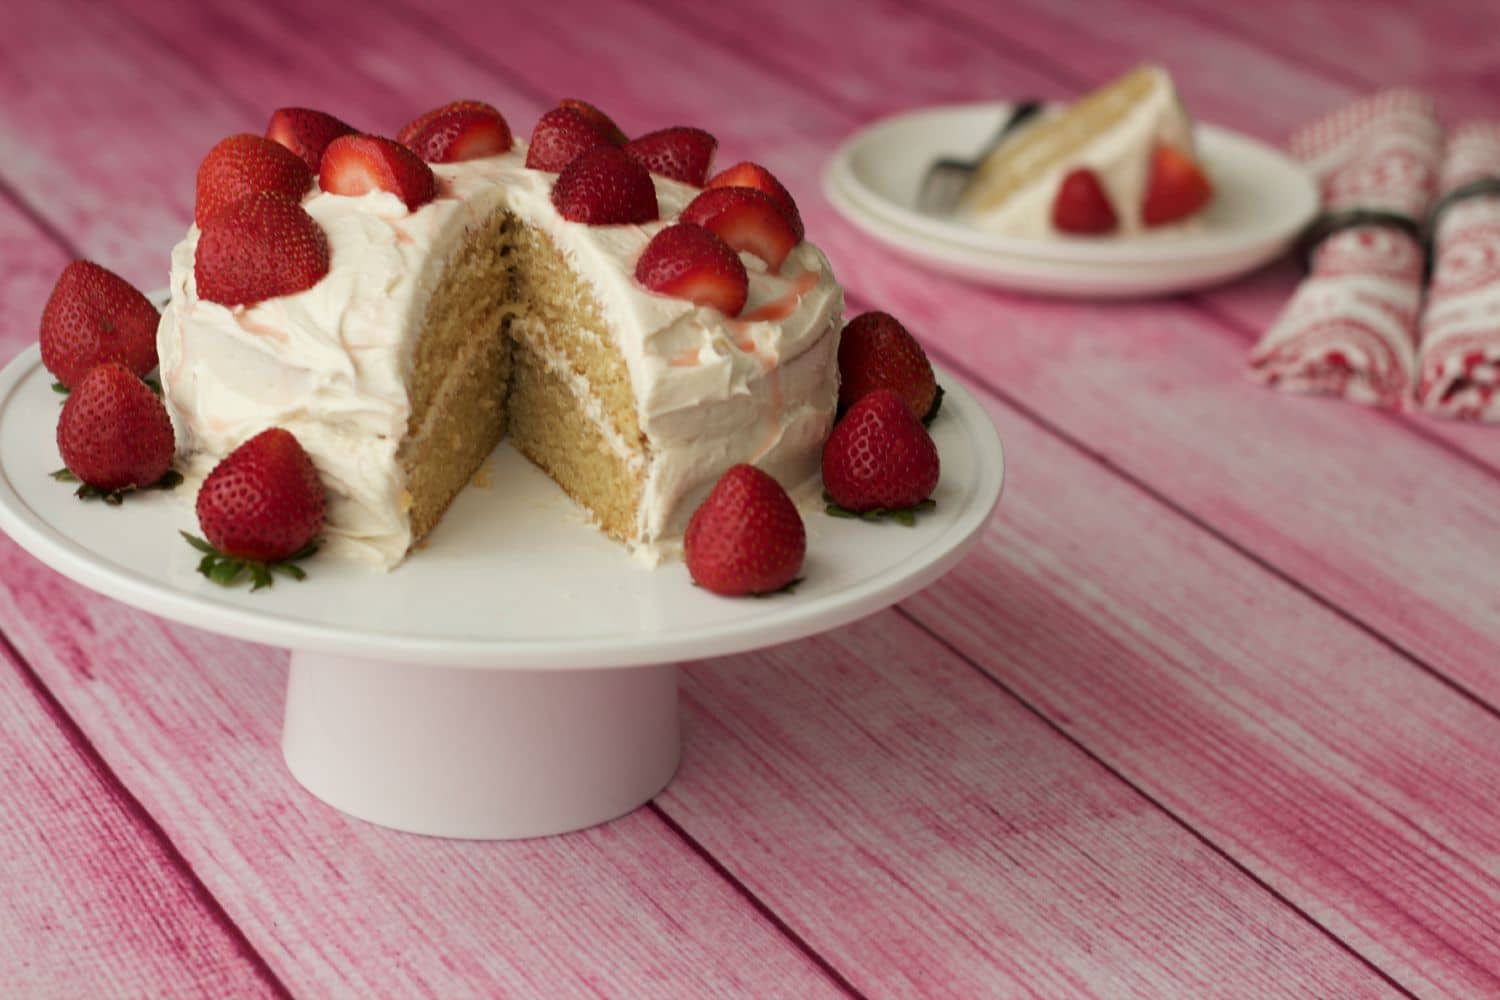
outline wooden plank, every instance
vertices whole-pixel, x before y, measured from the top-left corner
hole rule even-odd
[[[0,898],[0,988],[9,996],[87,996],[191,998],[213,995],[251,998],[285,996],[283,989],[125,791],[101,765],[84,738],[7,647],[0,647],[0,869],[6,874]]]
[[[995,411],[1004,419],[1017,469],[1043,469],[1051,471],[1059,480],[1081,497],[1099,497],[1098,505],[1089,509],[1085,516],[1092,525],[1108,524],[1112,531],[1122,532],[1131,538],[1158,542],[1163,539],[1169,539],[1168,551],[1160,553],[1160,559],[1171,568],[1170,574],[1158,568],[1157,576],[1162,576],[1173,585],[1166,590],[1175,602],[1168,606],[1172,615],[1193,623],[1194,628],[1205,627],[1199,616],[1207,615],[1231,623],[1239,620],[1258,606],[1268,585],[1265,575],[1205,537],[1191,527],[1169,516],[1149,500],[1136,493],[1128,486],[1117,481],[1087,458],[1060,447],[1054,439],[1029,427],[1013,412],[1002,408]],[[1421,712],[1445,721],[1458,705],[1460,714],[1467,704],[1436,684],[1425,681],[1373,641],[1363,638],[1323,612],[1311,606],[1283,588],[1278,591],[1273,582],[1269,586],[1279,595],[1270,605],[1272,609],[1295,624],[1300,622],[1301,635],[1332,635],[1339,643],[1348,643],[1347,654],[1356,658],[1370,656],[1377,679],[1376,691],[1399,698],[1404,698],[1411,683],[1408,678],[1416,677],[1418,689],[1415,703],[1418,707],[1419,718],[1425,718]],[[795,817],[788,817],[784,824],[799,836],[788,842],[768,837],[754,836],[748,845],[737,840],[731,845],[713,848],[715,856],[728,863],[751,866],[742,877],[757,880],[753,883],[759,887],[762,879],[768,885],[780,885],[780,890],[789,893],[798,904],[788,908],[793,918],[807,904],[807,879],[814,873],[808,868],[791,867],[784,882],[775,882],[776,877],[771,870],[779,866],[787,868],[799,857],[811,857],[824,867],[831,866],[842,878],[858,880],[858,876],[849,872],[847,866],[866,863],[862,857],[825,846],[818,850],[818,841],[809,841],[807,825],[794,822]],[[868,771],[871,752],[867,749],[863,755],[849,752],[847,746],[840,745],[834,750],[819,755],[817,759],[821,766],[835,768],[834,776],[821,783],[820,789],[836,796],[842,793],[846,800],[853,797],[849,789],[855,789],[861,797],[855,801],[858,806],[852,813],[839,812],[828,822],[841,832],[850,825],[859,830],[866,826],[877,827],[881,817],[890,815],[893,810],[899,811],[900,796],[873,794],[867,791],[869,782],[873,780]],[[1360,825],[1371,824],[1383,831],[1390,827],[1390,836],[1395,840],[1403,858],[1426,858],[1424,852],[1430,851],[1437,856],[1442,856],[1447,838],[1451,831],[1441,830],[1436,845],[1411,834],[1379,810],[1364,811],[1358,797],[1345,796],[1327,801],[1315,798],[1295,803],[1303,810],[1301,815],[1327,829],[1338,830],[1340,823]],[[896,735],[904,735],[904,745],[927,739],[942,741],[938,734],[950,732],[941,725],[927,725],[921,715],[924,710],[932,711],[931,705],[968,705],[973,699],[973,694],[967,686],[961,688],[937,684],[937,691],[923,689],[931,680],[925,669],[916,673],[898,669],[893,680],[912,685],[913,695],[909,703],[887,710],[876,711],[874,717],[888,727],[906,725],[906,729]],[[1103,633],[1105,640],[1097,640],[1097,644],[1085,650],[1081,655],[1098,657],[1102,661],[1111,662],[1128,676],[1132,670],[1149,668],[1152,664],[1149,656],[1154,650],[1143,649],[1138,638],[1129,630],[1152,610],[1140,607],[1140,601],[1121,598],[1123,606],[1119,611],[1119,620],[1107,620],[1104,624],[1109,627],[1079,628],[1080,634],[1092,638]],[[770,732],[757,735],[758,745],[766,747],[786,747],[787,757],[773,757],[765,768],[769,772],[796,775],[809,766],[800,749],[806,742],[804,720],[793,717],[784,724],[772,726]],[[570,55],[575,66],[581,51],[567,52],[556,39],[550,43],[547,38],[563,34],[547,30],[551,27],[544,23],[537,26],[537,37],[526,35],[518,26],[510,36],[516,52],[537,52],[538,68],[544,64],[563,64]],[[1349,921],[1358,921],[1363,915],[1362,907],[1367,903],[1365,895],[1354,891],[1353,879],[1342,881],[1330,878],[1331,884],[1326,897],[1320,893],[1310,897],[1309,904],[1316,904],[1321,910],[1325,908]],[[1079,516],[1075,512],[1069,517],[1052,520],[1046,516],[1051,504],[1039,504],[1032,509],[1034,516],[1042,519],[1035,527],[1036,532],[1047,541],[1049,548],[1043,549],[1055,560],[1071,553],[1074,535],[1073,517]],[[850,928],[838,925],[836,920],[831,927],[827,918],[823,917],[810,927],[822,936],[817,940],[833,939],[824,947],[841,949],[864,957],[872,943],[871,936],[859,936],[860,927]],[[1264,637],[1235,633],[1230,649],[1242,672],[1249,675],[1245,683],[1254,682],[1254,669],[1258,662],[1257,657],[1265,652],[1261,644],[1270,641]],[[888,655],[891,649],[902,650],[904,641],[898,631],[894,636],[884,631],[884,618],[877,622],[883,630],[877,633],[875,642],[852,655],[845,654],[838,657],[836,661],[845,665],[869,659],[878,660]],[[733,812],[717,812],[705,806],[701,811],[695,808],[690,814],[693,836],[700,836],[705,824],[716,822],[722,824],[721,830],[733,828],[730,832],[741,838],[746,838],[743,822],[736,822],[741,814]],[[714,769],[705,780],[710,787],[704,791],[701,785],[695,785],[690,773],[684,775],[683,783],[675,786],[671,794],[684,796],[681,800],[668,800],[669,807],[675,802],[690,802],[686,794],[697,789],[697,794],[726,794],[721,786],[732,785],[736,789],[746,782],[737,776],[735,782],[724,782],[724,770]],[[776,153],[787,157],[773,162],[779,171],[785,161],[794,164],[791,174],[799,177],[805,185],[808,176],[805,168],[800,175],[795,174],[797,161],[787,149],[795,143],[807,138],[796,133],[771,133],[772,124],[753,118],[757,128],[766,130],[761,136],[767,140],[777,139]],[[1446,982],[1444,976],[1452,977],[1443,964],[1452,958],[1445,953],[1441,961],[1429,959],[1422,965],[1419,957],[1410,960],[1417,966],[1415,971],[1402,966],[1401,973],[1419,982]],[[856,730],[866,717],[860,713],[861,697],[872,687],[864,670],[854,670],[849,696],[853,699],[852,706],[844,711],[850,721],[850,731]],[[708,97],[696,97],[695,100],[716,100],[721,108],[726,100],[726,92],[736,84],[752,87],[759,85],[759,78],[751,77],[730,67],[727,71],[721,68],[721,75],[728,78],[723,90],[714,89],[707,82],[702,85]],[[737,718],[741,712],[746,719],[756,719],[762,691],[758,688],[754,698],[733,696],[733,691],[725,696],[723,714]],[[753,815],[762,816],[770,813],[774,819],[777,806],[785,811],[786,791],[773,786],[763,786],[760,796],[751,800],[757,810]],[[817,663],[817,655],[805,652],[809,643],[791,648],[798,655],[785,661],[772,660],[783,664],[791,676],[785,676],[763,669],[754,676],[767,675],[766,683],[773,685],[779,682],[790,686],[795,675],[794,666],[800,659],[810,659]],[[1224,664],[1212,654],[1204,651],[1198,659],[1199,648],[1195,645],[1184,669],[1200,669],[1211,673],[1224,668]],[[1235,584],[1228,597],[1214,597],[1206,610],[1192,611],[1192,603],[1204,594],[1215,595],[1218,581],[1222,575],[1229,577]],[[1290,846],[1273,838],[1269,843],[1252,842],[1246,849],[1259,851],[1268,857],[1283,858],[1290,856]],[[999,615],[1003,627],[1011,629],[1035,628],[1036,620],[1029,614],[1007,617],[1007,609],[1003,607],[990,612]],[[966,801],[964,794],[973,794],[973,787],[967,787],[963,793],[940,789],[943,803],[932,810],[940,814],[959,807],[956,803]],[[664,56],[669,52],[682,52],[690,47],[691,39],[680,35],[668,35],[660,41],[664,51],[655,54]],[[1290,763],[1307,768],[1309,782],[1320,775],[1317,755],[1309,750],[1307,758],[1293,757]],[[1465,729],[1471,728],[1482,734],[1494,721],[1482,712],[1475,716],[1464,716],[1461,720]],[[899,903],[914,898],[920,898],[925,894],[917,890],[909,895],[885,895],[877,898],[876,902],[899,912]],[[1266,717],[1274,724],[1297,727],[1298,717],[1295,713],[1288,718],[1280,714],[1281,705],[1272,698],[1276,709],[1267,713]],[[1233,741],[1247,724],[1245,720],[1231,717],[1222,728],[1225,739]],[[1061,619],[1071,626],[1076,626],[1080,617],[1087,621],[1092,621],[1087,615],[1090,608],[1086,601],[1079,599],[1073,610],[1073,617]],[[1399,926],[1395,929],[1407,935],[1407,939],[1416,939],[1427,943],[1432,934],[1424,927]],[[910,654],[901,653],[897,658],[904,662],[921,663],[926,668],[929,662],[927,655],[919,650]],[[622,27],[618,24],[606,22],[598,28],[600,38],[618,36]],[[900,887],[896,878],[876,879],[877,887],[889,894]],[[1360,858],[1346,859],[1337,854],[1337,839],[1333,838],[1334,864],[1352,865],[1357,869]],[[959,844],[971,845],[978,839],[983,839],[983,833],[972,831],[957,837]],[[770,843],[773,854],[770,860],[751,865],[755,858],[755,851],[767,851],[766,843]],[[596,52],[599,47],[597,37],[590,46],[590,37],[585,35],[575,41],[581,50],[586,47]],[[1468,945],[1467,940],[1454,940],[1452,936],[1445,940],[1452,951]],[[467,22],[472,30],[485,37],[494,37],[494,32],[481,30],[484,25]],[[609,66],[598,68],[584,68],[579,71],[583,77],[591,73],[609,73]],[[1265,685],[1252,688],[1252,693],[1263,698],[1271,698],[1273,693],[1267,691]],[[1183,794],[1190,795],[1193,790],[1205,790],[1201,776],[1189,771],[1187,776],[1201,782],[1196,789],[1186,789]],[[962,886],[969,872],[965,870],[951,879],[952,886]],[[952,591],[946,587],[933,593],[933,600],[954,596]],[[695,673],[690,691],[702,702],[703,696],[697,687],[699,680]],[[1144,592],[1155,594],[1161,589],[1161,580],[1153,578],[1154,587],[1143,588]],[[980,787],[988,787],[987,782],[993,780],[982,773],[974,781]],[[859,254],[851,253],[850,258],[858,267],[868,264]],[[979,727],[982,732],[991,734],[988,738],[992,740],[995,726],[987,721],[985,726]],[[674,91],[678,102],[686,100],[684,87],[676,86]],[[1061,717],[1060,724],[1068,726],[1064,713],[1054,713],[1050,706],[1046,709],[1053,718]],[[931,765],[927,771],[919,771],[923,776],[941,772],[941,768]],[[925,858],[916,858],[913,870],[924,870]],[[706,675],[705,685],[716,684],[717,672]],[[1030,538],[1021,538],[1029,551],[1038,548]],[[1159,613],[1152,613],[1148,619],[1154,624],[1166,616]],[[702,730],[695,730],[696,747],[701,747],[706,737],[696,735]],[[581,92],[589,92],[574,78],[570,78],[569,86],[578,86]],[[679,79],[671,78],[661,86],[674,86],[682,83]],[[895,768],[906,761],[898,756],[888,766]],[[691,65],[682,72],[693,73],[704,68]],[[633,106],[626,103],[621,117],[627,117]],[[1131,511],[1130,516],[1122,519],[1117,512],[1121,509]],[[1098,555],[1103,558],[1116,548],[1101,549]],[[1289,792],[1296,792],[1297,781],[1289,781],[1288,786]],[[750,144],[742,138],[730,136],[748,148]],[[1068,795],[1062,794],[1057,797],[1063,802],[1071,801]],[[702,74],[696,78],[711,80],[713,74]],[[954,754],[957,759],[968,761],[969,757],[962,754]],[[1235,691],[1228,694],[1235,697],[1249,697]],[[1281,653],[1281,645],[1274,645],[1271,651]],[[708,121],[707,116],[697,115],[695,120]],[[643,84],[637,79],[632,86],[643,88]],[[683,823],[688,823],[674,812],[674,818]],[[514,71],[518,60],[511,59],[510,64]],[[654,95],[648,92],[641,99],[651,99]],[[540,69],[534,69],[538,79],[542,79]],[[759,663],[755,658],[746,658],[748,663]],[[1295,886],[1295,876],[1285,876]],[[1299,703],[1293,707],[1306,710],[1306,706]],[[1465,884],[1460,887],[1465,891],[1470,891],[1471,887]],[[947,674],[938,670],[938,676],[946,678]],[[1482,735],[1475,735],[1470,737],[1482,741]],[[1025,608],[1024,602],[1018,602],[1017,608]],[[755,667],[749,667],[746,672],[755,673]],[[1439,730],[1439,735],[1447,734],[1448,729]],[[710,693],[717,691],[717,687],[708,687]],[[735,760],[749,759],[737,754]],[[1008,767],[1018,766],[1010,761],[1006,761]],[[1472,706],[1466,706],[1475,713],[1479,711]],[[668,98],[662,94],[660,101],[665,102]],[[697,720],[689,720],[694,726],[698,725]],[[1025,755],[1017,753],[1022,760],[1027,759]],[[1165,739],[1159,731],[1156,738]],[[890,753],[883,758],[878,759],[890,760]],[[1484,891],[1483,885],[1473,891]],[[813,824],[813,833],[817,832],[817,825]],[[1287,868],[1296,867],[1288,861]],[[1442,931],[1447,932],[1451,929],[1443,926]],[[890,845],[883,845],[884,849],[892,849]],[[944,883],[943,888],[950,888],[949,883]],[[713,53],[717,60],[722,54]],[[751,735],[746,734],[747,746]],[[1376,708],[1387,707],[1385,702]],[[965,775],[973,772],[960,770]],[[1050,787],[1044,781],[1041,787]],[[765,654],[776,657],[781,654]],[[1282,766],[1291,766],[1283,761]],[[842,639],[841,635],[831,639]],[[826,115],[821,121],[827,122]],[[1100,946],[1095,942],[1092,947]],[[1177,322],[1186,322],[1179,318]]]

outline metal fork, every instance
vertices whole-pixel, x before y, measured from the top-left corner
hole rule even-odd
[[[1043,109],[1042,101],[1024,100],[1015,105],[983,150],[970,160],[943,158],[932,163],[925,174],[917,197],[916,208],[925,214],[938,215],[950,215],[973,175],[988,155],[1015,131]]]

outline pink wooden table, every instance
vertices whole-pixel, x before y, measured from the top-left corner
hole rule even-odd
[[[881,253],[833,213],[818,191],[818,169],[840,138],[875,115],[933,102],[1021,95],[1066,96],[1143,56],[1168,63],[1200,116],[1274,141],[1307,116],[1389,81],[1428,86],[1450,114],[1499,114],[1500,6],[1481,2],[1223,3],[1209,0],[933,0],[923,4],[794,0],[746,8],[688,0],[508,5],[382,0],[361,4],[13,0],[0,20],[0,334],[7,357],[32,341],[43,300],[65,260],[88,255],[148,289],[164,284],[167,250],[189,222],[197,158],[223,134],[259,129],[273,106],[308,103],[383,130],[457,95],[491,99],[523,134],[556,96],[595,98],[633,132],[684,122],[716,132],[723,162],[757,158],[785,178],[858,308],[892,309],[986,402],[1010,454],[1007,498],[976,553],[926,593],[852,627],[764,652],[691,665],[684,680],[686,765],[651,806],[603,828],[545,841],[479,844],[406,837],[348,819],[303,793],[278,763],[285,653],[170,625],[76,587],[0,540],[0,996],[1270,996],[1500,996],[1500,429],[1466,428],[1273,394],[1242,377],[1245,352],[1292,287],[1290,265],[1185,300],[1109,306],[1028,300],[939,279]]]

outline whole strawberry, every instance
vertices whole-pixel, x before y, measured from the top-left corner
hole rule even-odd
[[[313,175],[318,171],[324,151],[333,140],[356,131],[353,127],[333,116],[317,110],[297,107],[286,107],[275,110],[269,122],[264,136],[285,147],[303,160]]]
[[[525,166],[530,169],[561,172],[581,154],[595,148],[616,145],[612,134],[606,125],[576,107],[561,106],[544,114],[535,125],[530,140]]]
[[[623,148],[626,154],[647,168],[649,172],[700,187],[706,180],[717,145],[716,139],[705,130],[684,126],[677,126],[646,134],[627,143]]]
[[[198,570],[218,583],[230,584],[248,569],[256,589],[270,584],[272,569],[300,579],[304,573],[289,561],[310,555],[313,544],[324,525],[326,494],[313,463],[292,433],[282,428],[271,428],[247,440],[218,463],[202,484],[196,503],[196,514],[207,543],[184,533],[189,542],[205,554]]]
[[[902,324],[888,313],[873,311],[858,315],[846,325],[841,334],[838,355],[840,378],[839,403],[841,410],[847,410],[868,394],[878,389],[887,389],[899,394],[917,419],[929,419],[934,410],[937,388],[932,367],[922,348]]]
[[[658,219],[659,211],[655,188],[648,171],[618,148],[607,144],[596,147],[578,155],[563,169],[554,186],[551,196],[552,204],[566,220],[592,225],[640,224]]]
[[[199,298],[229,306],[246,305],[311,288],[327,274],[330,264],[330,252],[326,234],[299,203],[278,194],[263,192],[245,198],[214,215],[203,227],[195,253],[194,275]]]
[[[695,583],[709,591],[726,596],[773,593],[792,584],[803,564],[806,549],[805,528],[794,504],[775,478],[746,463],[727,469],[689,521],[684,540],[686,564]]]
[[[927,501],[939,481],[940,467],[938,452],[927,432],[902,398],[891,390],[879,389],[860,399],[837,424],[826,442],[822,457],[823,486],[836,505],[851,513],[862,514],[878,511],[905,511]]]
[[[302,156],[274,140],[250,134],[240,134],[226,138],[214,146],[200,163],[196,179],[195,223],[201,228],[218,212],[250,195],[261,192],[273,192],[298,202],[312,188],[314,175]]]
[[[118,361],[142,378],[157,366],[156,337],[159,312],[140,292],[113,272],[86,260],[75,260],[63,270],[43,310],[39,338],[43,365],[66,387],[73,388],[91,368],[107,362]]]
[[[57,446],[69,473],[106,499],[117,502],[122,491],[154,485],[167,476],[174,450],[174,434],[163,402],[131,369],[116,361],[93,367],[73,389],[62,409],[56,431]],[[80,496],[91,495],[81,489]]]

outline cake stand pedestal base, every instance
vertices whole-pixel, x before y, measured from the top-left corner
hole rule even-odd
[[[341,811],[377,824],[419,834],[465,839],[513,839],[563,833],[614,819],[649,801],[670,781],[680,758],[676,664],[588,670],[524,670],[425,666],[296,651],[292,652],[282,749],[291,774],[308,790]]]

